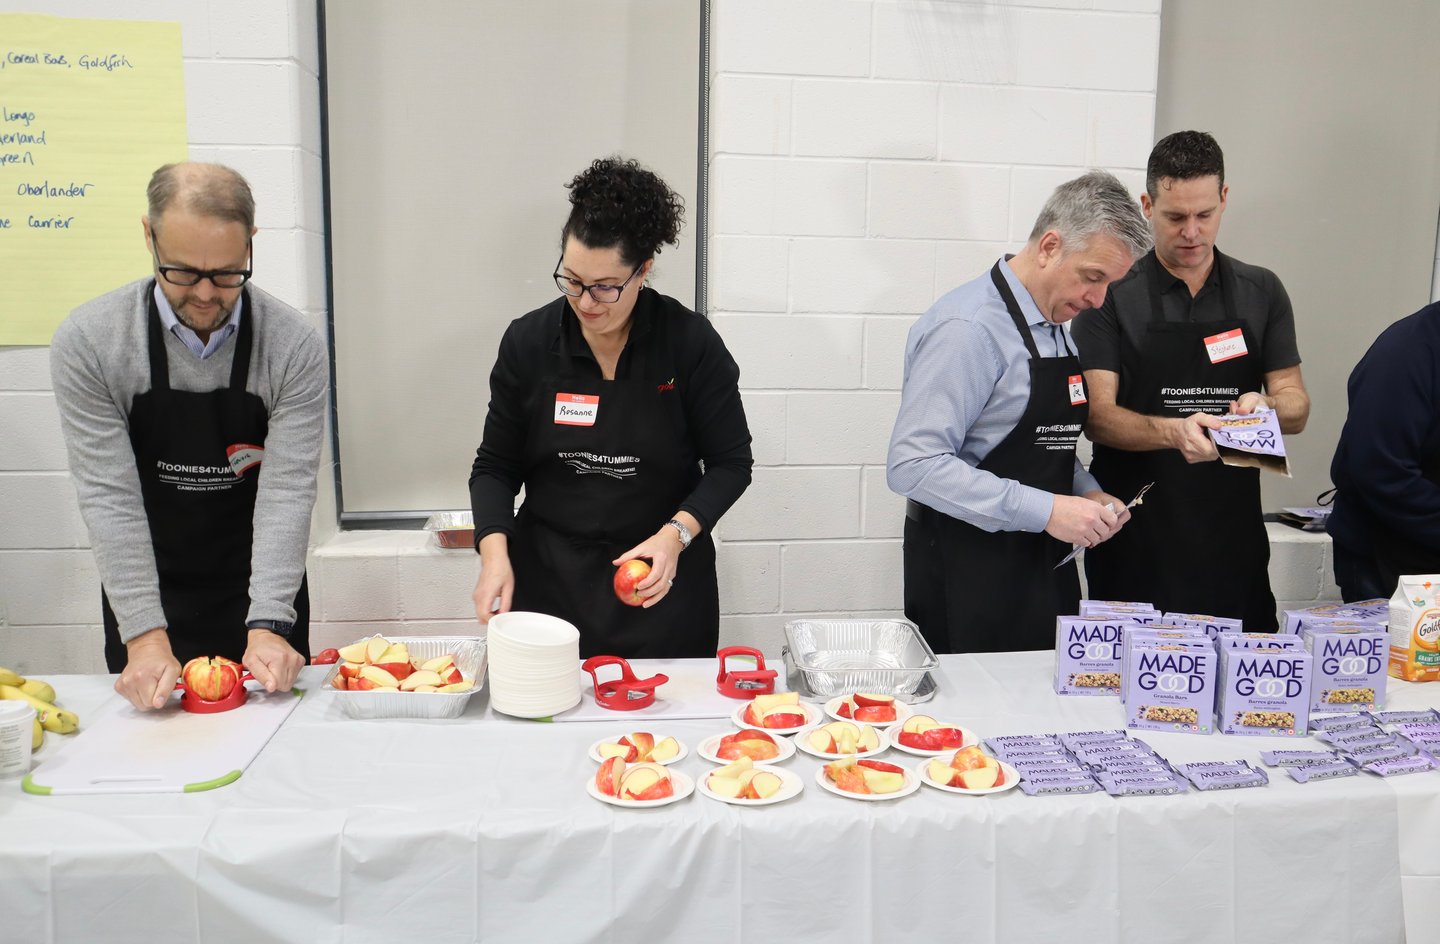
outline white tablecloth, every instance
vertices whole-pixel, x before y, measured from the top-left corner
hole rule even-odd
[[[309,694],[238,782],[191,795],[30,797],[10,781],[0,787],[0,940],[17,942],[340,941],[632,942],[903,941],[1366,942],[1433,941],[1440,923],[1440,772],[1383,780],[1367,775],[1300,786],[1276,769],[1267,788],[1161,797],[1027,797],[1017,789],[988,797],[957,796],[926,788],[896,801],[868,803],[832,796],[812,782],[820,761],[800,753],[786,764],[806,781],[801,796],[776,806],[740,809],[696,795],[662,809],[620,810],[591,799],[583,788],[595,769],[584,749],[599,737],[652,728],[692,747],[679,769],[698,777],[711,767],[693,752],[700,739],[730,728],[720,721],[672,721],[660,729],[635,716],[588,724],[544,724],[503,719],[477,695],[462,718],[449,722],[351,721],[323,691]],[[925,710],[989,735],[1117,727],[1122,717],[1115,699],[1054,696],[1049,652],[943,657],[939,693]],[[1306,743],[1272,738],[1141,734],[1171,761],[1242,758],[1258,763],[1258,751]],[[106,677],[52,677],[62,703],[92,718],[115,698]],[[1392,708],[1440,704],[1440,686],[1392,682]],[[884,757],[912,768],[921,759],[892,751]],[[70,744],[51,736],[39,760]],[[301,685],[314,685],[324,670],[309,669]]]

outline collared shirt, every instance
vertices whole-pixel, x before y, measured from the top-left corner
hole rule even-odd
[[[1185,282],[1159,264],[1153,250],[1134,265],[1129,273],[1111,286],[1102,307],[1081,313],[1073,323],[1072,336],[1078,348],[1083,370],[1099,369],[1122,373],[1122,350],[1128,344],[1138,347],[1143,342],[1150,319],[1151,300],[1146,279],[1147,272],[1155,277],[1166,323],[1199,323],[1224,320],[1226,315],[1218,265],[1213,265],[1200,292],[1192,297]],[[1258,357],[1264,373],[1300,365],[1293,310],[1286,290],[1272,271],[1225,256],[1235,274],[1235,312],[1249,329],[1260,350],[1249,353]]]
[[[244,295],[239,296],[228,320],[210,335],[208,342],[202,342],[196,333],[187,326],[180,322],[173,309],[157,283],[154,288],[153,292],[162,325],[173,334],[193,353],[202,360],[209,359],[238,329],[242,313]]]
[[[907,341],[901,403],[889,449],[886,480],[893,491],[987,531],[1043,532],[1053,508],[1053,494],[979,469],[979,464],[1010,434],[1022,416],[1030,397],[1029,352],[988,272],[942,296],[912,328]],[[1047,322],[1007,261],[1000,268],[1018,302],[1041,357],[1067,356],[1071,351],[1064,327]],[[1078,495],[1100,488],[1077,459],[1072,493]]]

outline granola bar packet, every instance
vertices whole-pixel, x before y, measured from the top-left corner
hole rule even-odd
[[[1299,637],[1281,634],[1236,632],[1237,633],[1223,633],[1215,639],[1216,647],[1222,650],[1232,648],[1250,649],[1267,648],[1294,649],[1304,648],[1303,642]]]
[[[1370,716],[1376,723],[1384,725],[1393,724],[1405,725],[1410,724],[1433,724],[1440,725],[1440,711],[1431,709],[1374,711],[1369,712]]]
[[[1292,767],[1287,770],[1292,779],[1299,783],[1353,776],[1359,773],[1359,768],[1356,764],[1343,760],[1338,760],[1326,764]]]
[[[1312,715],[1309,721],[1310,732],[1320,731],[1335,732],[1374,727],[1374,721],[1367,712],[1351,712],[1318,716]]]
[[[1263,751],[1260,755],[1262,763],[1274,767],[1285,767],[1308,766],[1331,763],[1342,759],[1338,751],[1295,750]]]
[[[1427,772],[1436,768],[1437,764],[1432,756],[1424,752],[1420,752],[1411,756],[1386,760],[1371,761],[1362,765],[1363,771],[1384,777],[1416,773]]]
[[[1311,607],[1284,611],[1284,620],[1279,632],[1287,634],[1298,634],[1308,625],[1320,622],[1333,622],[1370,624],[1382,627],[1388,627],[1391,600],[1378,598],[1350,603],[1328,603]]]
[[[1113,774],[1106,771],[1096,774],[1096,779],[1107,792],[1114,796],[1171,795],[1186,792],[1188,788],[1186,780],[1176,773],[1134,774]]]
[[[1268,774],[1262,769],[1253,767],[1243,760],[1232,762],[1213,762],[1197,764],[1182,765],[1184,775],[1196,789],[1203,791],[1219,789],[1233,789],[1268,786],[1269,782]]]
[[[1239,618],[1220,617],[1201,614],[1190,614],[1166,612],[1163,617],[1163,622],[1182,627],[1203,631],[1212,642],[1223,634],[1235,634],[1243,631],[1243,623]]]
[[[1034,781],[1021,778],[1019,788],[1029,796],[1068,795],[1091,793],[1101,789],[1100,785],[1090,776]]]

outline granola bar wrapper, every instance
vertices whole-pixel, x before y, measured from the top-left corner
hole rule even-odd
[[[1402,738],[1400,734],[1385,732],[1378,728],[1370,730],[1347,731],[1338,733],[1320,732],[1315,737],[1345,751],[1396,743]]]
[[[988,738],[983,742],[995,756],[1008,756],[1012,752],[1021,752],[1037,750],[1046,751],[1059,749],[1064,750],[1064,744],[1058,737],[1050,735],[1038,735],[1034,736],[1015,736]]]
[[[1160,617],[1160,611],[1150,603],[1126,601],[1114,601],[1083,599],[1079,603],[1080,616],[1088,618],[1104,618],[1116,615],[1125,617],[1136,616],[1155,618]]]
[[[1275,633],[1226,633],[1217,637],[1215,641],[1218,648],[1222,650],[1231,648],[1250,649],[1270,648],[1291,649],[1304,649],[1303,641],[1297,636]]]
[[[1309,721],[1310,731],[1338,732],[1342,731],[1373,728],[1374,722],[1370,715],[1364,712],[1349,712],[1340,714],[1312,715]]]
[[[1029,796],[1043,796],[1076,795],[1097,792],[1102,788],[1092,777],[1086,776],[1060,779],[1034,781],[1022,779],[1018,787]]]
[[[1230,466],[1262,469],[1290,477],[1291,474],[1278,416],[1272,409],[1248,414],[1228,414],[1218,417],[1220,428],[1208,430],[1223,463]]]
[[[1292,779],[1299,783],[1353,776],[1357,775],[1360,769],[1357,765],[1345,760],[1338,760],[1326,764],[1292,767],[1287,770]]]
[[[1311,684],[1310,711],[1319,711],[1356,707],[1368,710],[1384,708],[1389,644],[1389,633],[1374,627],[1344,626],[1320,623],[1303,629],[1301,637],[1314,659],[1314,672]]]
[[[1353,749],[1344,752],[1347,758],[1353,762],[1363,765],[1373,762],[1395,760],[1405,757],[1415,755],[1420,752],[1415,745],[1407,740],[1402,739],[1396,743]]]
[[[1187,780],[1175,773],[1163,774],[1112,774],[1105,771],[1096,775],[1096,779],[1107,792],[1114,796],[1170,795],[1186,792],[1188,788]]]
[[[1255,736],[1286,737],[1303,737],[1307,733],[1313,658],[1309,652],[1299,650],[1261,649],[1251,650],[1230,649],[1221,651],[1218,714],[1222,733]]]
[[[1064,695],[1119,696],[1121,684],[1120,666],[1123,635],[1129,629],[1138,628],[1140,624],[1126,619],[1059,616],[1057,620],[1055,673],[1053,686],[1056,694]]]
[[[1221,789],[1236,789],[1269,786],[1269,776],[1263,769],[1252,767],[1243,760],[1222,766],[1185,765],[1184,775],[1197,790],[1205,791]]]
[[[1059,737],[1067,748],[1074,749],[1084,746],[1105,743],[1130,740],[1129,732],[1124,729],[1091,730],[1090,731],[1061,733]]]
[[[1338,751],[1292,750],[1262,751],[1260,755],[1262,763],[1272,767],[1294,767],[1333,763],[1342,759]]]
[[[1243,621],[1237,618],[1220,617],[1201,614],[1191,614],[1166,612],[1162,618],[1165,623],[1205,632],[1208,638],[1213,642],[1222,634],[1239,633],[1243,631]]]
[[[1428,772],[1435,769],[1437,765],[1436,760],[1427,753],[1421,752],[1407,757],[1369,762],[1362,765],[1363,771],[1383,777],[1388,777],[1407,774]]]
[[[1375,711],[1368,712],[1376,723],[1384,725],[1395,724],[1401,725],[1418,724],[1422,725],[1431,724],[1440,726],[1440,711],[1432,709]]]

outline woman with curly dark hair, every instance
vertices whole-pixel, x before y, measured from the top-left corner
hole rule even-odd
[[[626,657],[709,657],[717,648],[719,611],[714,546],[709,532],[751,481],[751,440],[738,388],[738,367],[709,321],[644,285],[662,245],[675,245],[683,220],[683,202],[660,178],[634,161],[608,157],[596,161],[568,184],[572,208],[561,234],[561,255],[553,276],[562,296],[511,323],[502,340],[492,377],[489,410],[469,482],[481,569],[474,596],[479,622],[511,609],[545,612],[567,620],[581,629],[581,655],[611,654]],[[652,566],[629,601],[621,601],[613,584],[616,565],[642,558]],[[512,516],[513,499],[523,484],[526,501]]]

